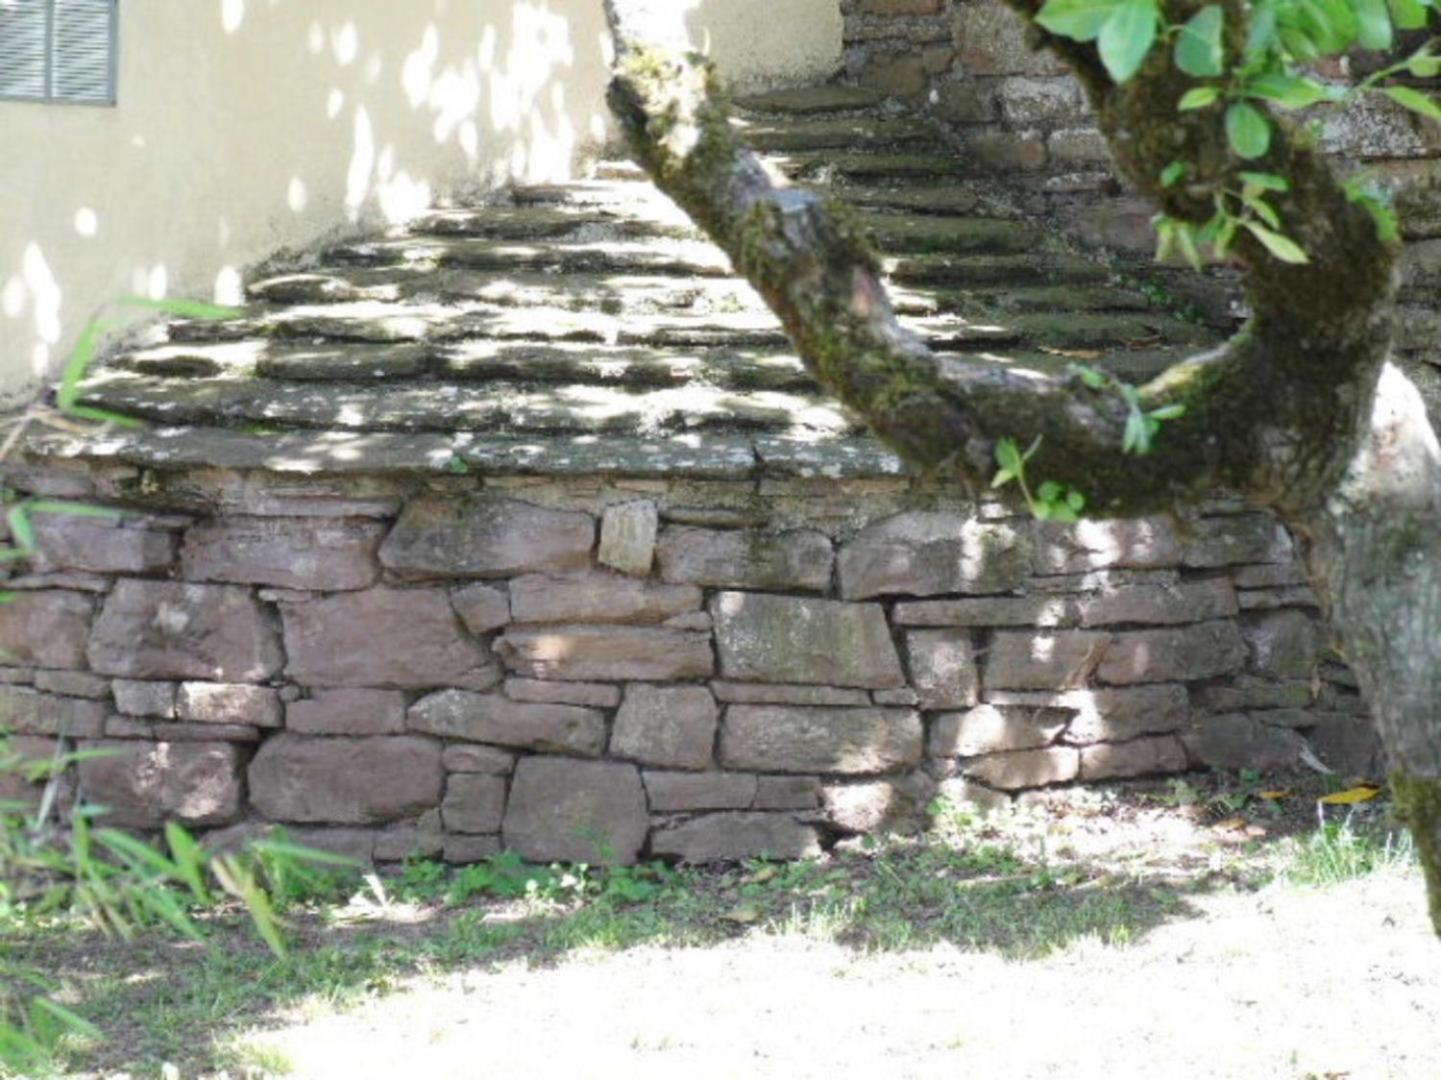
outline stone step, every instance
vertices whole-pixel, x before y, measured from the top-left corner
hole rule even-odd
[[[829,84],[825,85],[783,89],[738,97],[736,106],[744,112],[796,116],[819,115],[874,109],[884,104],[887,98],[882,92],[866,87]]]
[[[1054,285],[1100,285],[1111,281],[1110,271],[1103,265],[1075,255],[1048,252],[1036,254],[1006,254],[960,257],[945,255],[916,255],[884,260],[887,271],[894,281],[907,285],[934,285],[958,288],[993,288],[1010,285],[1027,286]]]
[[[768,159],[773,165],[793,180],[811,183],[826,183],[839,179],[872,184],[881,181],[935,180],[977,175],[978,169],[968,167],[964,158],[943,152],[843,153],[814,151],[772,155]]]
[[[523,244],[471,238],[414,238],[351,242],[331,248],[323,255],[326,261],[343,266],[413,266],[419,268],[461,268],[492,271],[543,271],[557,273],[645,273],[697,276],[726,276],[732,271],[725,255],[712,245],[701,241],[657,240],[650,241],[620,240],[608,242],[551,242],[544,244]]]
[[[890,290],[897,312],[915,315],[954,313],[973,320],[1003,318],[1017,313],[1072,311],[1111,311],[1148,312],[1158,310],[1149,298],[1137,291],[1120,287],[1088,286],[1084,285],[1062,286],[1041,285],[959,289],[913,289],[898,285]]]
[[[951,183],[933,183],[897,185],[848,185],[836,191],[848,204],[862,209],[902,211],[921,214],[966,214],[978,208],[989,194],[984,185],[962,181]]]
[[[152,422],[220,427],[392,431],[469,431],[534,435],[567,434],[659,434],[712,431],[784,433],[823,438],[857,433],[856,423],[836,405],[812,395],[770,391],[736,392],[728,389],[695,384],[654,390],[590,385],[535,386],[496,382],[397,381],[380,384],[296,382],[245,376],[190,380],[164,379],[113,370],[100,373],[82,389],[83,403]]]
[[[905,146],[912,147],[941,146],[941,141],[934,127],[921,121],[897,118],[848,117],[801,121],[736,121],[738,133],[752,149],[764,152],[796,152],[833,149],[862,149],[876,151]]]
[[[238,341],[213,343],[196,342],[158,346],[122,354],[111,361],[109,367],[138,374],[174,378],[208,378],[221,375],[256,375],[268,378],[350,381],[419,377],[433,372],[441,365],[432,350],[421,344],[312,343],[283,341],[270,338],[250,338]]]
[[[941,217],[871,213],[858,216],[882,252],[897,254],[949,253],[958,254],[992,254],[1034,252],[1047,246],[1048,237],[1045,231],[1035,226],[1012,220],[981,217]]]
[[[700,236],[699,229],[680,211],[672,206],[670,213],[644,213],[638,205],[615,210],[599,207],[580,207],[562,203],[519,207],[492,206],[432,211],[408,224],[406,232],[413,237],[474,237],[513,242],[596,239],[646,239],[657,237],[688,239]]]

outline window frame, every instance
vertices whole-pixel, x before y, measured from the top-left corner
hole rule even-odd
[[[43,77],[45,92],[40,95],[0,93],[0,103],[9,103],[97,108],[115,108],[118,104],[119,57],[120,45],[120,19],[119,0],[104,0],[109,9],[109,32],[107,40],[106,93],[105,99],[90,99],[62,96],[54,94],[56,0],[42,0],[44,7],[44,38]]]

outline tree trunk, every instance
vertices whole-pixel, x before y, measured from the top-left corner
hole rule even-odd
[[[1415,835],[1428,878],[1436,929],[1441,934],[1441,453],[1416,389],[1387,359],[1393,322],[1394,248],[1380,241],[1369,215],[1348,200],[1323,157],[1280,124],[1265,161],[1246,164],[1288,176],[1292,187],[1275,206],[1311,259],[1306,265],[1284,265],[1249,237],[1236,244],[1254,317],[1226,347],[1180,362],[1137,391],[1146,409],[1184,405],[1146,457],[1122,455],[1127,410],[1119,395],[1074,376],[1046,377],[973,358],[936,355],[897,321],[869,243],[844,206],[775,182],[737,136],[705,62],[649,43],[642,18],[627,18],[623,0],[604,0],[618,48],[610,104],[646,172],[716,241],[777,314],[810,372],[910,463],[979,489],[990,481],[999,440],[1041,441],[1031,475],[1079,489],[1102,516],[1126,516],[1179,505],[1226,489],[1278,513],[1301,539],[1315,584],[1370,703],[1390,762],[1396,799]],[[1219,122],[1175,109],[1190,84],[1158,50],[1138,76],[1120,88],[1106,80],[1091,48],[1052,41],[1086,86],[1121,172],[1175,217],[1203,220],[1215,185],[1239,186]],[[1176,156],[1202,164],[1197,184],[1166,189],[1159,175]],[[1040,0],[1011,0],[1025,18]]]

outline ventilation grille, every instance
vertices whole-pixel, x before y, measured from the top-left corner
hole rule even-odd
[[[0,98],[92,104],[114,104],[116,70],[117,0],[0,0]]]

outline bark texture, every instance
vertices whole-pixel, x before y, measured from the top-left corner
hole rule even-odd
[[[1122,516],[1171,507],[1224,488],[1278,512],[1301,539],[1343,649],[1369,693],[1394,771],[1395,787],[1426,863],[1437,930],[1441,933],[1441,456],[1416,390],[1387,360],[1392,331],[1395,249],[1379,240],[1370,215],[1350,202],[1320,153],[1279,120],[1266,158],[1242,164],[1229,154],[1218,108],[1178,115],[1175,104],[1196,83],[1173,67],[1166,49],[1156,48],[1138,75],[1122,87],[1108,80],[1093,47],[1035,32],[1074,69],[1089,94],[1120,171],[1170,215],[1197,223],[1209,217],[1217,188],[1238,188],[1241,168],[1285,175],[1291,190],[1273,200],[1287,231],[1310,255],[1306,265],[1280,263],[1247,234],[1235,245],[1253,317],[1226,347],[1180,362],[1139,390],[1146,406],[1185,405],[1145,458],[1122,455],[1126,409],[1116,393],[1089,388],[1078,376],[1049,377],[965,357],[936,355],[897,322],[873,249],[844,207],[774,179],[734,133],[725,100],[704,60],[648,43],[640,19],[627,19],[624,0],[605,0],[618,48],[610,101],[636,157],[656,182],[722,247],[780,318],[808,369],[910,463],[978,487],[990,480],[998,439],[1043,440],[1029,468],[1035,480],[1054,480],[1084,491],[1094,514]],[[1175,159],[1192,163],[1186,184],[1164,188],[1159,175]],[[1028,22],[1040,0],[1011,0]],[[1183,22],[1192,9],[1177,3],[1169,21]],[[1243,13],[1233,4],[1228,25],[1243,27]]]

